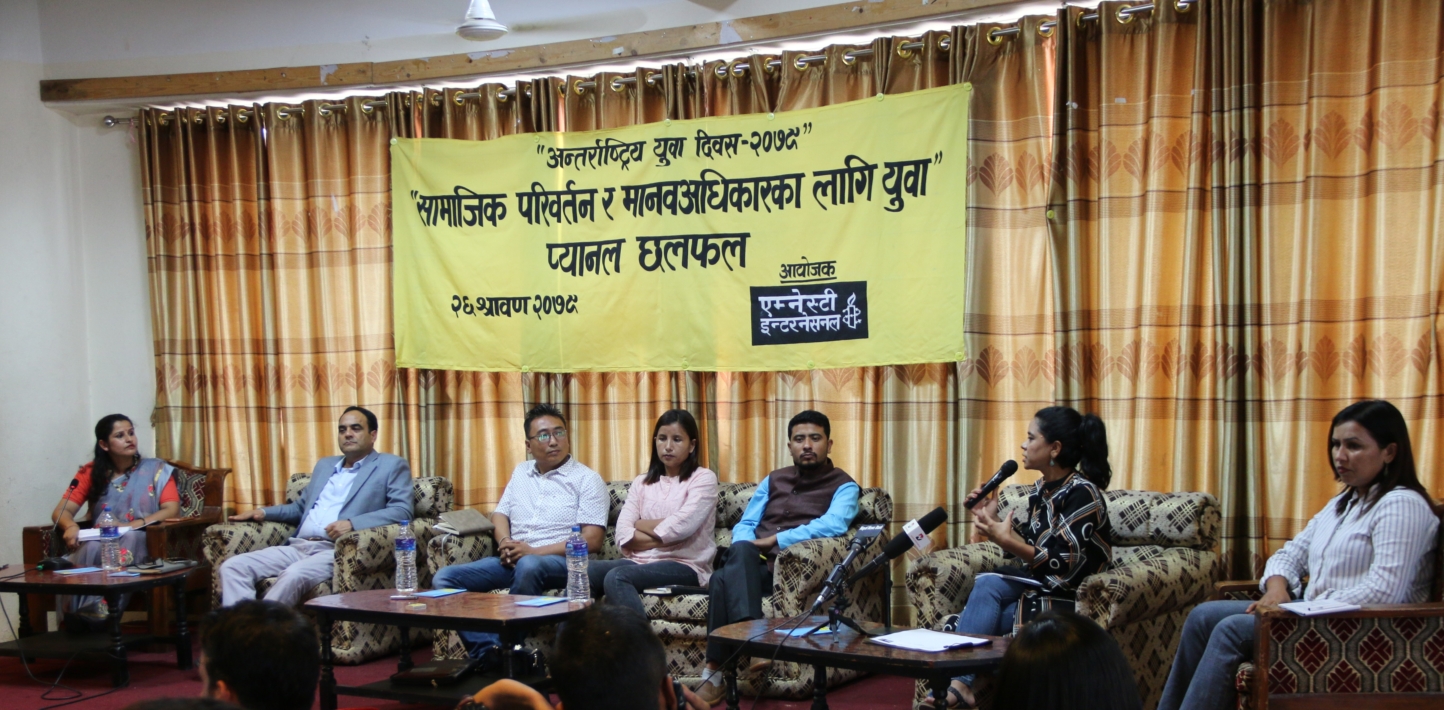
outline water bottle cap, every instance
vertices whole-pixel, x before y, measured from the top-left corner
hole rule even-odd
[[[411,521],[409,519],[401,521],[400,525],[404,527],[408,527]]]
[[[572,526],[572,531],[575,532],[580,532],[581,530],[581,526],[579,525],[576,525]]]

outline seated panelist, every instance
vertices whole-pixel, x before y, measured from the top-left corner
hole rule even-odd
[[[564,588],[568,580],[564,546],[573,526],[580,525],[590,552],[601,550],[609,512],[609,502],[605,483],[598,473],[572,458],[566,422],[561,412],[551,405],[539,404],[525,414],[526,446],[533,459],[520,463],[515,469],[491,518],[499,555],[472,562],[444,567],[433,577],[433,588],[460,588],[479,593],[508,588],[512,594],[539,595],[550,589]],[[458,632],[472,657],[496,659],[488,653],[499,645],[499,635],[487,632],[463,631]]]
[[[727,549],[721,567],[711,576],[709,587],[708,631],[742,621],[763,618],[762,599],[772,591],[772,567],[777,554],[791,545],[811,539],[843,535],[857,515],[860,488],[846,472],[834,465],[829,456],[831,444],[829,419],[821,412],[806,410],[794,416],[788,424],[788,446],[794,465],[773,471],[759,484],[741,519],[732,532],[732,546]],[[709,704],[716,704],[724,696],[720,665],[728,658],[721,644],[709,639],[706,651],[706,667],[696,695]]]
[[[716,548],[713,536],[716,514],[717,474],[698,465],[698,428],[694,417],[687,410],[675,409],[663,413],[654,427],[653,448],[648,471],[632,481],[626,503],[617,520],[615,534],[623,559],[590,562],[588,569],[593,597],[605,596],[608,603],[626,606],[645,614],[639,592],[647,588],[672,585],[699,586],[708,583]]]
[[[1018,565],[997,571],[1010,575],[1030,578],[1041,584],[1040,592],[1054,598],[1072,599],[1079,584],[1088,576],[1107,569],[1111,563],[1110,525],[1104,492],[1111,479],[1106,428],[1096,414],[1083,415],[1070,407],[1054,406],[1037,411],[1021,447],[1023,468],[1042,473],[1029,496],[1026,520],[1014,521],[1011,514],[1000,520],[997,514],[998,500],[994,495],[974,507],[976,533],[999,546]],[[1012,632],[1020,600],[1031,585],[991,575],[978,579],[956,623],[956,633],[979,635],[1005,635]],[[967,675],[954,679],[942,704],[930,699],[931,708],[975,707],[974,676]],[[980,487],[969,494],[969,498],[979,495]]]
[[[101,544],[99,540],[79,542],[80,528],[73,517],[85,503],[91,522],[98,518],[103,507],[109,505],[112,513],[121,524],[133,528],[120,538],[120,547],[131,554],[129,562],[137,563],[149,560],[144,533],[140,528],[179,515],[180,503],[172,467],[160,459],[144,458],[139,454],[135,430],[131,420],[123,414],[111,414],[100,419],[95,426],[94,459],[80,468],[74,477],[68,492],[52,513],[52,521],[60,528],[71,559],[79,567],[101,566]],[[101,597],[79,597],[73,600],[62,598],[61,610],[98,621],[106,617],[109,608]]]
[[[238,555],[223,562],[219,569],[223,606],[255,598],[257,581],[276,576],[277,582],[267,592],[264,599],[294,606],[307,591],[332,578],[335,540],[348,532],[409,521],[413,513],[413,484],[407,460],[374,450],[378,424],[375,414],[356,405],[345,409],[338,422],[337,439],[343,455],[323,458],[315,465],[311,478],[297,501],[261,508],[230,517],[231,521],[275,521],[299,526],[288,543]]]
[[[1407,425],[1401,413],[1389,401],[1365,400],[1347,406],[1332,419],[1329,446],[1334,479],[1343,484],[1343,491],[1310,520],[1302,532],[1269,558],[1263,573],[1262,597],[1257,602],[1225,600],[1206,602],[1195,607],[1186,620],[1174,662],[1159,704],[1160,710],[1230,708],[1236,707],[1235,677],[1239,664],[1252,659],[1256,630],[1253,612],[1295,599],[1332,600],[1359,605],[1413,603],[1426,601],[1434,573],[1434,552],[1439,521],[1431,509],[1428,494],[1418,480]]]

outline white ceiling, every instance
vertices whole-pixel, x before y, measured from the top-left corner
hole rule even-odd
[[[512,31],[500,40],[482,43],[464,41],[453,34],[468,5],[467,0],[0,0],[0,5],[17,2],[37,6],[45,77],[52,79],[180,73],[384,61],[496,50],[674,27],[839,4],[843,0],[491,0],[496,14]],[[1058,3],[1033,1],[1016,4],[1047,12]],[[987,16],[1017,17],[1021,9],[994,9]],[[854,0],[860,4],[879,0]]]
[[[512,29],[500,40],[478,44],[460,39],[453,34],[468,6],[467,0],[39,0],[43,56],[48,79],[380,61],[493,50],[663,28],[835,4],[840,0],[491,0],[498,19]]]

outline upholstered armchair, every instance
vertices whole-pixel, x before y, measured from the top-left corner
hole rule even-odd
[[[203,564],[188,577],[185,590],[188,594],[209,588],[211,584],[211,569],[201,554],[201,538],[206,527],[220,520],[225,478],[232,470],[228,468],[203,468],[181,461],[166,460],[173,467],[181,508],[176,520],[152,525],[145,528],[147,552],[152,559],[174,558],[194,560]],[[22,527],[22,562],[32,566],[48,556],[64,554],[63,541],[58,533],[52,537],[53,525]],[[156,635],[169,635],[171,599],[168,594],[150,594],[149,617],[151,632]],[[49,595],[27,595],[27,621],[33,619],[43,622],[46,613],[54,609],[54,597]],[[90,521],[81,521],[82,527],[90,527]]]
[[[1444,524],[1440,526],[1435,554],[1433,586],[1428,604],[1368,605],[1357,611],[1305,618],[1280,609],[1269,609],[1257,616],[1254,661],[1241,664],[1235,678],[1239,710],[1264,710],[1272,703],[1290,707],[1302,702],[1316,703],[1328,695],[1349,694],[1348,703],[1371,701],[1384,705],[1399,705],[1408,701],[1437,703],[1432,707],[1444,707],[1444,586]],[[1261,580],[1222,582],[1216,585],[1215,599],[1257,600],[1261,597]],[[1432,502],[1435,513],[1444,521],[1444,503]],[[1267,670],[1260,676],[1259,665]]]
[[[1208,598],[1220,571],[1217,547],[1221,513],[1215,497],[1204,493],[1162,493],[1128,490],[1106,490],[1113,542],[1114,563],[1109,571],[1087,577],[1078,590],[1076,610],[1108,629],[1121,646],[1134,673],[1145,708],[1155,708],[1170,669],[1184,620],[1193,607]],[[946,617],[961,611],[978,575],[1004,565],[1003,550],[991,542],[970,544],[925,555],[912,565],[906,576],[906,588],[920,627],[941,629]],[[1000,516],[1012,511],[1019,520],[1025,516],[1030,485],[1013,485],[1000,490]],[[928,690],[921,682],[916,687],[916,700],[921,700]]]
[[[806,612],[832,568],[845,557],[846,543],[861,525],[891,523],[892,498],[880,488],[866,488],[861,491],[858,516],[843,537],[811,540],[789,547],[778,556],[774,570],[774,593],[763,602],[764,613],[772,619]],[[707,631],[708,596],[701,594],[664,597],[644,595],[643,600],[648,615],[667,652],[669,675],[690,686],[701,681]],[[491,536],[458,537],[447,535],[432,539],[427,557],[431,575],[445,565],[475,560],[495,553]],[[723,484],[719,486],[716,522],[713,534],[719,546],[731,545],[731,529],[740,520],[758,484]],[[790,663],[778,663],[769,670],[764,696],[800,699],[813,694],[813,669]],[[847,611],[852,618],[881,622],[885,615],[883,575],[879,574],[862,581],[851,592],[853,606]],[[630,482],[609,482],[610,513],[603,549],[594,559],[615,559],[620,557],[613,529],[629,492]],[[450,632],[436,635],[434,653],[436,658],[458,658],[465,654],[458,638]],[[830,688],[859,676],[855,672],[829,669],[828,684]],[[746,695],[756,692],[757,677],[745,673],[739,677],[739,686]],[[541,633],[527,643],[545,648],[550,640]]]
[[[336,540],[333,578],[317,586],[304,596],[303,601],[331,594],[394,587],[394,539],[401,526],[395,524],[349,532]],[[285,543],[294,534],[296,526],[273,521],[255,522],[224,522],[207,527],[204,537],[204,555],[217,568],[232,556]],[[428,543],[437,534],[433,528],[442,512],[451,510],[453,490],[450,480],[439,477],[413,478],[413,516],[410,528],[417,539],[419,584],[429,586],[430,569],[425,560]],[[399,651],[401,642],[400,630],[393,626],[340,622],[335,625],[332,638],[332,650],[337,663],[357,664]],[[297,500],[310,479],[310,473],[296,473],[288,481],[286,501]],[[215,575],[212,587],[212,604],[219,605],[221,593],[219,575]],[[275,577],[258,581],[256,594],[263,595],[275,583]],[[415,630],[413,636],[425,633]]]

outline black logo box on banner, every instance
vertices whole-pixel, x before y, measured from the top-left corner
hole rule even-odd
[[[757,346],[840,341],[868,338],[867,299],[867,283],[863,281],[835,282],[805,286],[750,286],[752,345]]]

